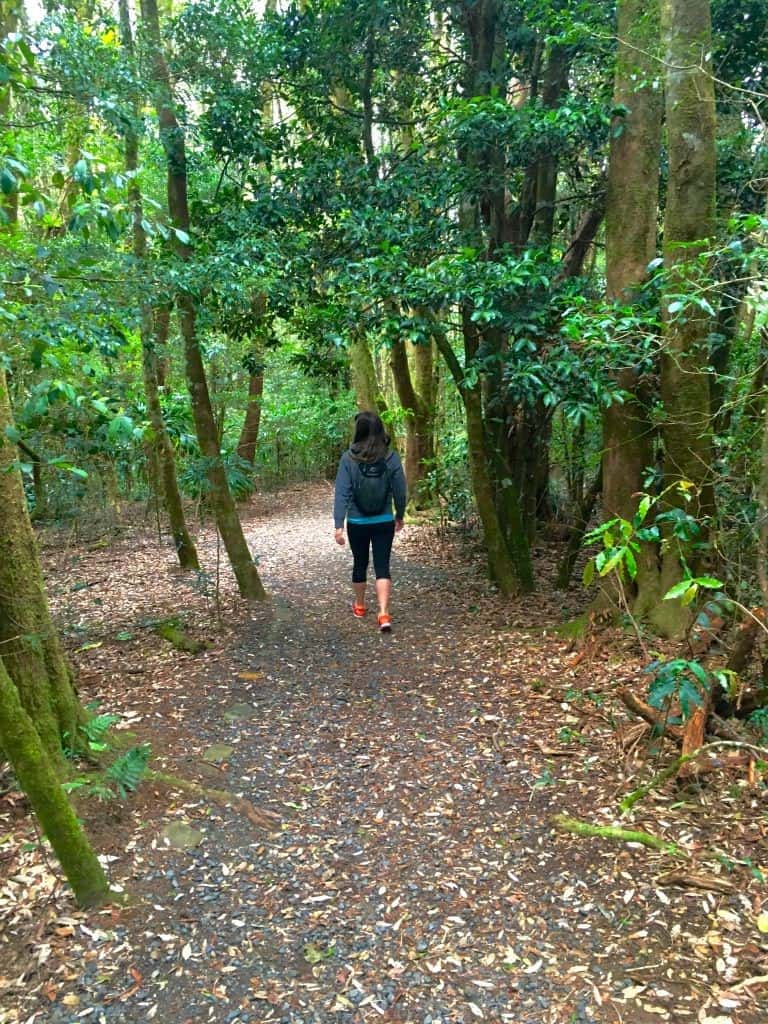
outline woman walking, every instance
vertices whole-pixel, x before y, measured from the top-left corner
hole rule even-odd
[[[379,630],[385,632],[392,630],[389,606],[391,591],[390,558],[394,535],[402,529],[406,503],[406,482],[398,453],[389,450],[390,439],[379,416],[367,411],[356,414],[353,443],[340,459],[335,485],[334,506],[335,541],[342,546],[345,542],[343,527],[346,516],[348,538],[353,556],[353,615],[362,619],[366,613],[365,598],[368,562],[372,550],[376,584]]]

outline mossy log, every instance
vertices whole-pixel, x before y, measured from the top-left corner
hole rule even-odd
[[[185,631],[176,619],[168,619],[155,624],[154,631],[178,650],[195,655],[200,653],[208,647],[206,642],[192,637]]]
[[[645,832],[625,829],[614,826],[600,826],[570,818],[564,815],[556,815],[553,819],[553,823],[558,830],[588,837],[605,838],[622,842],[633,842],[675,856],[688,856],[677,845]]]
[[[107,902],[110,897],[109,885],[100,863],[81,827],[60,784],[55,764],[44,747],[31,719],[22,706],[18,691],[0,660],[0,744],[10,760],[13,770],[58,858],[80,906],[93,906]]]

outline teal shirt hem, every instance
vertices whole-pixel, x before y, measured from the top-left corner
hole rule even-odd
[[[348,517],[347,522],[366,525],[390,522],[394,521],[394,517],[391,512],[374,516],[364,517]]]

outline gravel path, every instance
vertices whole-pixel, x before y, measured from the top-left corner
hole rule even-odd
[[[135,902],[110,917],[66,912],[72,921],[70,974],[57,977],[55,997],[40,1010],[42,964],[26,993],[2,1021],[228,1022],[318,1024],[367,1022],[552,1024],[673,1020],[745,1024],[764,1020],[759,988],[738,988],[738,981],[765,972],[765,947],[753,926],[757,891],[741,877],[730,893],[665,888],[658,876],[675,863],[647,850],[559,835],[550,824],[557,811],[608,824],[615,820],[616,789],[625,789],[618,746],[604,702],[610,673],[603,664],[571,669],[565,641],[541,630],[558,613],[550,600],[501,606],[461,550],[426,544],[423,532],[407,529],[395,546],[392,636],[377,635],[374,615],[357,622],[349,612],[349,552],[332,544],[328,487],[313,487],[257,503],[248,533],[273,601],[270,609],[243,613],[196,659],[168,653],[141,639],[90,665],[103,690],[118,695],[167,768],[234,791],[281,818],[275,830],[259,831],[242,815],[193,794],[146,785],[141,804],[113,826],[122,837],[111,868]],[[723,810],[700,798],[667,819],[640,811],[634,824],[699,849],[703,832]],[[160,832],[172,820],[186,821],[201,835],[199,846],[170,850]],[[92,594],[68,591],[66,611],[89,630],[107,613],[87,604]],[[127,540],[116,556],[114,584],[136,578],[136,546]],[[190,622],[204,633],[212,602],[186,590]],[[203,770],[200,759],[212,743],[226,744],[224,765]],[[124,622],[139,622],[152,603],[145,592],[143,605],[125,605]],[[229,581],[224,582],[224,618],[230,617]],[[178,579],[168,591],[178,607]],[[130,676],[139,658],[144,676]]]

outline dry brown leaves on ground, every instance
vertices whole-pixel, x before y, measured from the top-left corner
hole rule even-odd
[[[54,608],[80,676],[83,698],[122,716],[120,727],[153,744],[155,775],[128,801],[78,803],[113,880],[131,897],[127,906],[77,912],[7,773],[0,791],[0,1022],[255,1022],[359,1024],[363,1022],[558,1024],[585,1022],[751,1024],[766,1020],[768,910],[765,787],[726,766],[704,781],[653,792],[619,823],[618,800],[665,759],[627,719],[614,695],[619,685],[639,686],[640,668],[631,640],[596,643],[580,661],[553,625],[574,612],[579,593],[555,596],[545,588],[552,569],[543,555],[541,595],[505,604],[486,586],[471,537],[411,527],[397,540],[393,636],[379,637],[372,616],[357,622],[348,611],[349,554],[332,544],[329,487],[317,486],[257,499],[246,512],[247,534],[272,597],[269,607],[244,609],[223,566],[217,582],[215,538],[207,527],[197,530],[207,573],[185,577],[174,566],[170,546],[138,521],[107,547],[67,546],[51,534],[43,551]],[[681,857],[605,839],[562,834],[551,826],[557,812],[601,825],[620,824],[676,843]],[[208,646],[197,656],[177,652],[154,632],[153,624],[171,614]],[[265,828],[242,810],[242,800],[275,820]],[[163,831],[174,823],[190,845],[175,849]],[[213,789],[235,793],[233,807],[209,796]]]

